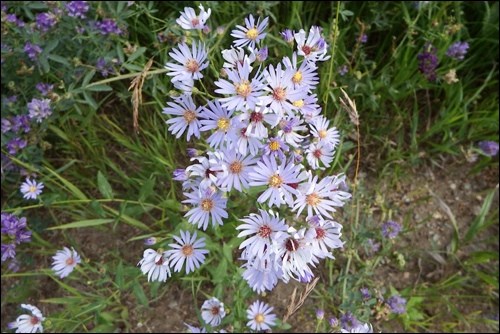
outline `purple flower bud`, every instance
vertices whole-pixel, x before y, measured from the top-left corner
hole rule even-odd
[[[44,12],[46,13],[42,13],[36,14],[36,24],[37,28],[41,30],[42,32],[46,32],[52,28],[57,22],[56,17],[53,13],[49,12]]]
[[[360,291],[363,299],[366,299],[364,300],[371,298],[371,293],[370,293],[368,288],[361,288]]]
[[[499,144],[498,142],[490,141],[482,141],[478,143],[478,145],[479,147],[485,155],[492,157],[497,155],[499,150]]]
[[[32,61],[36,61],[38,56],[42,51],[41,47],[39,45],[30,43],[31,42],[27,42],[24,47],[24,51]]]
[[[340,66],[337,71],[340,76],[343,76],[348,73],[348,69],[349,70],[347,65],[345,64],[341,66]]]
[[[406,299],[398,295],[396,295],[391,297],[387,300],[387,304],[388,304],[392,312],[396,314],[402,314],[406,312],[406,303],[407,303]]]
[[[384,223],[382,227],[382,234],[385,238],[394,239],[400,232],[402,228],[400,224],[396,222],[392,221],[387,221],[389,222]]]
[[[284,40],[288,43],[293,44],[294,40],[294,35],[293,31],[289,29],[285,29],[284,31],[280,33],[280,34]]]
[[[151,246],[155,244],[156,244],[157,240],[155,237],[149,237],[144,240],[144,245],[147,246]]]
[[[457,60],[463,60],[469,48],[469,44],[466,42],[461,42],[459,41],[454,43],[447,49],[446,55]]]
[[[318,320],[322,320],[324,317],[325,313],[323,309],[317,309],[316,312],[316,317]]]
[[[68,16],[73,17],[80,18],[84,19],[86,17],[85,15],[88,11],[89,10],[89,6],[86,1],[69,1],[71,2],[67,3],[65,7],[68,13]]]
[[[426,44],[425,51],[417,55],[418,62],[419,66],[418,67],[420,72],[426,77],[428,81],[436,81],[436,70],[438,66],[438,60],[436,52],[436,48],[431,44]]]

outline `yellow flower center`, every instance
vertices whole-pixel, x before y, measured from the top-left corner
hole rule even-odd
[[[234,174],[239,174],[241,172],[243,164],[239,161],[235,161],[231,163],[229,167],[230,172]]]
[[[254,318],[255,322],[259,324],[262,324],[264,322],[265,318],[263,314],[262,313],[258,313]]]
[[[192,255],[193,253],[193,249],[192,245],[186,244],[188,245],[184,245],[181,249],[181,250],[183,254],[183,255],[188,256]]]
[[[29,192],[32,193],[36,192],[37,188],[34,186],[30,186],[29,188]]]
[[[327,135],[327,131],[325,130],[320,130],[318,133],[319,137],[322,139],[324,139]]]
[[[299,71],[298,71],[293,75],[292,80],[292,82],[295,84],[297,84],[301,82],[303,77],[301,72]]]
[[[258,36],[258,30],[255,28],[251,28],[253,29],[249,29],[246,34],[247,38],[251,40],[256,40],[256,39]]]
[[[235,85],[237,94],[241,96],[246,97],[251,93],[251,86],[250,86],[248,81],[245,80],[240,83]]]
[[[280,143],[277,141],[272,141],[269,143],[269,147],[271,151],[277,151],[280,147]]]
[[[306,196],[306,203],[310,206],[314,206],[318,205],[321,201],[321,200],[317,194],[315,193],[313,193]]]
[[[272,175],[269,179],[269,186],[277,188],[280,187],[283,182],[283,180],[279,175],[275,174],[276,175]]]
[[[207,212],[211,211],[214,205],[213,200],[209,199],[204,199],[201,204],[202,211],[203,210]]]
[[[279,87],[275,89],[274,88],[273,94],[273,98],[278,101],[282,101],[284,100],[286,96],[286,92],[284,88]]]
[[[188,124],[195,120],[196,119],[196,115],[194,111],[190,110],[185,110],[183,116],[185,120]]]
[[[229,127],[230,124],[229,119],[225,118],[220,118],[217,122],[218,129],[221,131],[227,131]]]
[[[199,65],[197,61],[193,59],[189,59],[186,63],[185,66],[188,72],[194,73],[199,70]]]
[[[304,105],[304,101],[302,100],[296,100],[298,101],[294,101],[293,104],[294,106],[298,108],[302,108]]]

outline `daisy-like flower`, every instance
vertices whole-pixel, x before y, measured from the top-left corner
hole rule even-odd
[[[302,89],[306,90],[310,92],[315,89],[319,81],[316,65],[314,63],[305,61],[299,66],[297,64],[297,55],[294,51],[291,61],[288,57],[283,58],[283,62],[286,68],[290,68],[293,69],[294,73],[291,79],[293,83],[293,87],[296,89]]]
[[[226,71],[229,81],[222,79],[215,81],[215,85],[221,88],[215,90],[215,92],[220,94],[229,95],[228,97],[222,98],[219,99],[228,110],[237,110],[254,109],[256,105],[259,101],[259,97],[263,94],[264,85],[262,82],[262,75],[258,74],[253,78],[249,79],[251,68],[248,62],[244,61],[241,65],[241,63],[237,63],[237,70],[226,69]]]
[[[192,86],[193,80],[200,80],[204,75],[200,72],[208,66],[207,53],[205,46],[200,41],[197,46],[194,42],[190,50],[188,45],[184,43],[180,44],[178,48],[173,48],[169,55],[171,57],[180,64],[169,62],[164,67],[169,70],[166,74],[172,77],[172,82],[180,82],[187,86]]]
[[[205,11],[203,5],[199,5],[200,10],[200,14],[196,16],[195,10],[190,7],[185,7],[184,12],[180,12],[181,16],[175,20],[183,29],[188,30],[194,29],[201,30],[205,27],[205,23],[211,14],[211,10],[209,7],[208,11]]]
[[[218,184],[220,178],[224,171],[223,171],[221,167],[221,162],[223,158],[219,151],[213,152],[207,152],[209,158],[202,156],[190,159],[195,160],[200,163],[193,164],[186,168],[186,173],[188,173],[189,177],[194,177],[195,179],[194,184],[198,183],[198,188],[206,188]]]
[[[326,61],[331,57],[326,55],[328,48],[327,44],[321,35],[321,28],[316,26],[312,26],[309,31],[307,38],[306,37],[306,32],[302,29],[297,33],[294,34],[295,41],[297,42],[297,51],[298,55],[302,56],[308,61],[314,62],[319,61]]]
[[[330,163],[333,161],[334,149],[330,144],[321,141],[317,143],[311,143],[306,150],[306,158],[311,168],[314,170],[318,169],[323,170],[327,167],[330,167]],[[320,160],[325,167],[320,167]]]
[[[220,302],[216,297],[212,297],[204,302],[202,305],[201,310],[203,320],[208,324],[212,326],[218,326],[221,322],[222,318],[226,315],[224,307],[224,303]]]
[[[268,137],[268,129],[264,123],[266,123],[273,128],[279,123],[280,117],[276,114],[271,112],[271,110],[259,104],[255,109],[250,109],[245,112],[239,116],[240,119],[249,122],[247,128],[246,135],[249,136],[255,137],[259,139],[263,139]]]
[[[223,225],[222,218],[227,218],[228,214],[226,210],[227,199],[223,198],[220,192],[210,187],[205,189],[201,188],[191,193],[183,193],[188,199],[182,202],[194,205],[196,206],[186,213],[184,217],[188,217],[188,221],[193,224],[204,230],[207,229],[209,221],[211,221],[212,225],[216,227],[216,224]]]
[[[215,100],[216,101],[208,101],[208,108],[204,107],[201,116],[206,119],[201,119],[201,126],[200,131],[216,130],[207,140],[210,146],[214,148],[219,148],[221,144],[227,140],[227,136],[226,135],[230,129],[231,125],[231,117],[234,111],[233,110],[229,111],[226,108],[222,107],[219,101]]]
[[[30,180],[28,177],[25,182],[21,185],[20,190],[23,195],[24,200],[25,199],[37,199],[37,198],[42,192],[43,187],[44,189],[44,184],[41,182],[37,183],[36,180]]]
[[[284,159],[278,167],[278,165],[274,157],[263,156],[262,161],[259,161],[254,169],[254,171],[249,174],[251,181],[249,186],[256,186],[267,185],[268,189],[264,193],[259,196],[258,201],[260,204],[269,200],[268,205],[271,206],[275,205],[279,207],[282,204],[293,205],[293,199],[292,195],[298,195],[297,185],[307,177],[304,173],[301,173],[300,168],[301,165],[297,165],[292,162],[288,162]]]
[[[282,271],[275,258],[274,253],[270,252],[268,259],[264,259],[257,257],[247,259],[247,263],[243,264],[242,266],[245,270],[242,275],[254,292],[261,294],[266,291],[271,291],[276,286],[278,279],[282,277]],[[244,261],[245,256],[241,257]],[[246,250],[243,254],[248,253]]]
[[[192,326],[186,323],[184,323],[186,327],[187,327],[189,332],[187,333],[207,333],[206,329],[203,327],[198,327]]]
[[[329,120],[323,116],[318,116],[311,120],[310,125],[311,123],[311,132],[314,137],[319,139],[319,141],[331,145],[334,150],[340,141],[340,135],[338,131],[335,127],[329,128]]]
[[[242,65],[246,61],[250,66],[255,60],[257,55],[252,52],[248,56],[245,52],[244,49],[239,47],[240,48],[233,48],[224,50],[221,52],[223,57],[225,61],[223,65],[223,68],[234,70],[237,70],[238,64]],[[249,67],[249,71],[252,72],[252,67]]]
[[[196,241],[197,235],[196,231],[191,237],[189,231],[184,232],[185,231],[180,230],[181,237],[175,236],[174,237],[176,244],[169,244],[169,246],[174,249],[166,251],[165,253],[169,258],[170,264],[175,272],[179,272],[182,268],[185,261],[186,263],[186,274],[188,274],[201,266],[201,265],[205,260],[205,256],[209,251],[205,249],[205,238],[201,238]]]
[[[298,134],[297,131],[307,131],[307,128],[302,124],[302,120],[300,118],[292,117],[287,117],[283,119],[279,122],[280,129],[277,134],[286,141],[285,142],[294,147],[297,148],[299,147],[299,143],[303,140],[304,136]]]
[[[272,137],[267,141],[263,148],[264,148],[264,155],[268,156],[277,157],[281,160],[282,160],[286,159],[285,152],[289,152],[289,147],[285,143],[280,137]]]
[[[38,332],[43,333],[43,327],[42,323],[45,319],[42,314],[40,310],[36,307],[32,305],[28,304],[21,304],[21,307],[31,312],[31,314],[25,314],[21,315],[13,322],[11,322],[7,325],[9,329],[16,329],[16,333],[34,333]]]
[[[360,323],[356,325],[348,330],[341,328],[341,333],[373,333],[373,328],[371,324],[367,323]]]
[[[250,14],[245,20],[245,27],[238,25],[236,27],[231,33],[231,36],[235,37],[233,44],[237,47],[242,47],[247,45],[253,49],[256,47],[256,43],[258,43],[265,38],[266,34],[264,31],[266,29],[268,22],[268,16],[261,22],[259,17],[256,23],[253,15]]]
[[[318,99],[316,93],[311,95],[306,95],[303,99],[292,101],[292,103],[294,106],[300,113],[304,118],[305,122],[309,123],[313,121],[317,117],[321,114],[322,109],[320,105],[317,104]]]
[[[81,261],[80,255],[73,249],[75,248],[70,249],[66,247],[62,250],[58,250],[53,258],[52,269],[61,279],[69,275],[74,269]]]
[[[256,257],[260,259],[267,258],[268,255],[264,256],[266,252],[271,249],[273,236],[279,231],[285,231],[289,228],[285,223],[284,219],[280,220],[279,215],[271,211],[267,212],[259,208],[259,214],[252,213],[239,221],[244,222],[235,228],[238,230],[242,230],[238,235],[238,237],[246,237],[251,236],[251,237],[242,242],[239,247],[241,249],[245,248],[248,252],[248,257]]]
[[[303,209],[307,206],[307,217],[313,217],[313,212],[321,217],[333,218],[331,213],[336,211],[334,207],[339,203],[331,199],[335,194],[335,185],[331,182],[335,181],[330,178],[324,178],[318,182],[318,177],[316,174],[313,178],[312,173],[309,172],[309,180],[298,187],[299,194],[297,194],[297,198],[294,203],[293,211],[297,210],[297,216],[299,216]]]
[[[314,256],[321,259],[327,257],[334,258],[329,249],[342,248],[344,243],[340,239],[342,226],[338,223],[333,221],[327,220],[329,221],[325,221],[313,224],[310,223],[311,226],[307,233],[309,233],[312,239],[312,252]]]
[[[281,117],[283,117],[285,112],[292,115],[292,110],[296,109],[296,108],[291,101],[296,101],[305,97],[307,92],[306,91],[294,89],[292,78],[294,74],[294,69],[285,69],[284,71],[279,63],[275,69],[271,63],[265,73],[268,86],[264,88],[270,93],[262,97],[261,98],[261,103],[265,105],[269,105],[268,108]]]
[[[188,129],[187,134],[187,141],[189,141],[192,135],[200,139],[200,120],[199,118],[202,107],[196,107],[191,96],[186,94],[184,94],[177,98],[173,98],[175,102],[167,102],[168,107],[163,108],[163,113],[169,115],[174,115],[179,117],[172,118],[166,121],[167,124],[171,124],[168,129],[170,132],[178,138]]]
[[[247,318],[250,320],[246,323],[248,327],[255,331],[266,331],[271,329],[271,326],[275,326],[276,315],[272,312],[274,308],[263,302],[259,301],[255,301],[249,308],[247,311]]]
[[[235,118],[235,123],[231,132],[230,136],[235,139],[232,139],[232,146],[236,146],[236,150],[242,155],[246,156],[248,151],[251,156],[256,156],[262,144],[259,138],[249,135],[248,134],[248,124],[246,121]]]
[[[239,191],[249,188],[249,172],[252,171],[258,159],[255,157],[242,155],[233,148],[225,148],[221,150],[223,157],[222,164],[222,168],[224,171],[224,175],[220,178],[219,185],[220,187],[229,191],[233,188]]]
[[[170,269],[168,263],[168,258],[165,252],[161,252],[160,250],[156,251],[152,249],[146,249],[143,254],[143,259],[140,260],[138,264],[141,266],[141,270],[143,274],[148,274],[148,281],[159,281],[165,282],[171,275]]]

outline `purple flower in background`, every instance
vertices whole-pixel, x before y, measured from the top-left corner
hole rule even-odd
[[[16,254],[15,249],[18,244],[32,241],[31,240],[31,231],[26,230],[27,226],[26,219],[25,217],[18,218],[15,214],[7,213],[1,212],[1,232],[2,236],[1,251],[1,259],[4,263],[8,258],[15,259]]]
[[[335,327],[339,325],[339,320],[335,317],[330,317],[328,321],[330,326],[333,327]]]
[[[478,145],[479,147],[485,155],[492,157],[497,155],[499,150],[499,144],[498,142],[490,141],[482,141],[478,143]]]
[[[41,83],[37,83],[36,88],[43,96],[47,96],[50,92],[52,92],[54,85],[52,84],[45,83],[39,82]]]
[[[463,60],[469,48],[469,46],[468,42],[461,42],[459,41],[454,43],[447,49],[446,55],[457,60]]]
[[[316,309],[316,317],[318,320],[322,320],[324,317],[325,313],[323,309]]]
[[[428,81],[436,81],[436,69],[438,66],[438,60],[436,52],[437,52],[436,48],[431,44],[427,43],[425,47],[425,51],[417,55],[418,64],[418,68],[421,73],[426,77]]]
[[[12,130],[12,125],[11,120],[10,120],[6,118],[2,118],[1,121],[1,132],[4,134]]]
[[[32,61],[36,61],[37,59],[37,57],[42,51],[41,47],[39,45],[30,43],[31,42],[27,42],[24,47],[24,51]]]
[[[105,20],[96,22],[96,27],[100,30],[101,34],[106,35],[115,34],[120,35],[122,32],[122,30],[118,28],[116,21],[112,19],[103,19]]]
[[[13,132],[17,132],[21,129],[26,133],[27,133],[31,130],[30,125],[30,119],[28,115],[17,115],[12,118],[11,124],[11,128]]]
[[[157,240],[157,238],[153,237],[149,237],[144,240],[144,245],[147,246],[151,246],[155,244],[156,244]]]
[[[345,64],[341,66],[338,69],[338,74],[341,76],[343,76],[348,73],[348,69],[349,70],[347,65]]]
[[[359,42],[363,44],[367,43],[368,37],[366,34],[361,34],[358,38]]]
[[[256,50],[256,57],[257,61],[262,62],[263,62],[267,59],[268,55],[268,48],[269,47],[265,46],[258,50]]]
[[[30,119],[35,119],[38,123],[42,122],[45,118],[49,117],[52,113],[52,108],[51,110],[50,104],[51,100],[49,99],[35,99],[35,98],[27,105],[28,107],[29,115]]]
[[[342,329],[346,330],[350,330],[358,326],[359,325],[359,321],[357,319],[352,313],[348,311],[340,317],[340,322]]]
[[[36,27],[42,31],[42,32],[46,32],[52,28],[57,22],[56,17],[53,13],[49,12],[44,12],[46,13],[42,13],[36,14]]]
[[[368,248],[368,252],[371,254],[378,252],[380,248],[380,243],[376,243],[373,239],[367,239]]]
[[[199,156],[200,156],[200,152],[197,149],[193,148],[188,148],[187,150],[187,154],[189,158],[193,158]]]
[[[402,314],[406,312],[406,306],[407,300],[399,295],[396,295],[391,297],[387,300],[387,304],[389,305],[391,312],[395,313],[396,314]]]
[[[83,19],[87,16],[84,15],[88,12],[89,8],[87,1],[69,1],[71,2],[67,3],[65,7],[68,13],[68,16],[77,18],[79,17]]]
[[[7,14],[6,19],[7,22],[14,23],[19,27],[23,27],[25,24],[20,18],[19,20],[15,14]]]
[[[175,169],[173,173],[173,180],[180,181],[184,181],[188,180],[189,176],[185,169]]]
[[[109,74],[113,74],[114,72],[114,70],[111,64],[107,64],[105,59],[101,57],[101,58],[98,59],[96,63],[96,69],[100,72],[103,77],[107,77]]]
[[[284,40],[288,43],[293,44],[294,40],[294,35],[293,31],[289,29],[285,29],[284,31],[280,33],[280,34]]]
[[[386,238],[393,239],[398,235],[402,228],[402,226],[398,223],[393,221],[389,221],[385,223],[384,223],[382,227],[382,235]]]
[[[26,147],[27,143],[28,142],[24,139],[18,137],[9,141],[6,146],[9,154],[14,155],[20,150]]]
[[[371,298],[371,293],[370,293],[368,288],[361,288],[360,291],[363,299],[366,299],[364,300]]]

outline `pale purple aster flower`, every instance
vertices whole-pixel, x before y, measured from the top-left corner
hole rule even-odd
[[[224,79],[220,79],[214,82],[219,88],[214,90],[216,93],[229,96],[218,99],[222,102],[223,106],[230,110],[239,110],[254,109],[256,105],[259,101],[259,97],[263,94],[264,85],[262,82],[262,76],[260,73],[250,80],[249,77],[251,70],[251,68],[248,62],[244,61],[243,64],[237,63],[237,70],[226,69],[229,81]]]
[[[314,63],[305,61],[300,64],[300,67],[297,63],[297,54],[295,51],[292,55],[292,59],[285,57],[283,59],[283,63],[287,69],[288,68],[293,69],[293,75],[291,79],[295,89],[301,89],[306,90],[311,93],[316,87],[319,82],[319,78],[317,72],[317,68]]]
[[[367,323],[358,323],[357,325],[348,330],[342,328],[341,331],[341,333],[373,333],[373,329],[371,324]]]
[[[23,198],[28,199],[37,199],[37,198],[42,192],[43,187],[44,189],[44,185],[41,181],[38,184],[36,180],[30,180],[28,177],[25,182],[21,185],[20,190],[23,195]]]
[[[465,55],[466,55],[469,48],[469,46],[468,42],[461,42],[459,41],[454,43],[447,49],[446,55],[454,59],[459,60],[463,60]]]
[[[287,231],[288,227],[285,223],[284,219],[280,219],[278,214],[271,211],[268,214],[265,210],[259,209],[259,214],[252,213],[244,218],[240,219],[243,223],[236,227],[237,230],[242,230],[238,235],[238,237],[246,237],[251,236],[240,244],[239,249],[244,249],[248,252],[247,256],[262,259],[268,258],[268,253],[271,248],[274,235],[279,231]]]
[[[393,239],[397,237],[397,236],[400,232],[402,228],[402,227],[399,223],[392,221],[388,221],[382,225],[382,235],[386,238]]]
[[[213,226],[223,225],[222,218],[227,218],[228,214],[226,210],[227,199],[223,198],[220,192],[209,187],[209,188],[196,190],[191,193],[183,193],[188,199],[181,202],[196,206],[188,211],[185,215],[190,223],[196,225],[201,229],[206,230],[210,220]]]
[[[295,117],[284,117],[279,123],[280,130],[278,132],[278,136],[284,139],[286,143],[298,149],[300,142],[306,137],[299,134],[298,135],[298,131],[307,131],[307,129],[302,123],[302,119]]]
[[[48,117],[52,114],[52,110],[50,106],[51,100],[49,99],[39,99],[33,98],[30,103],[27,104],[30,119],[35,119],[37,123],[41,123],[44,119]]]
[[[186,323],[183,324],[188,328],[188,333],[207,333],[207,330],[203,327],[197,327],[190,325]]]
[[[258,158],[251,156],[246,156],[241,154],[233,148],[226,147],[221,150],[223,158],[221,162],[221,166],[224,172],[224,174],[219,178],[218,183],[220,187],[229,191],[233,188],[241,192],[242,191],[249,188],[249,174],[253,169],[257,162]]]
[[[349,69],[347,65],[345,64],[343,64],[343,65],[339,67],[337,71],[340,76],[343,76],[348,73]]]
[[[264,139],[268,137],[268,130],[264,123],[265,122],[272,128],[278,125],[280,118],[280,116],[274,113],[272,113],[270,109],[258,104],[255,109],[249,109],[245,112],[239,115],[239,119],[249,122],[248,124],[247,131],[244,133],[248,136],[254,137],[260,139]]]
[[[96,22],[96,26],[99,30],[101,34],[106,36],[109,35],[114,34],[118,35],[122,34],[122,30],[119,28],[115,20],[113,19],[107,18]]]
[[[387,304],[389,305],[391,312],[392,312],[396,314],[401,314],[406,313],[406,306],[407,300],[399,295],[394,295],[396,296],[392,296],[387,300]]]
[[[291,44],[295,43],[294,42],[294,33],[293,31],[289,29],[285,29],[284,31],[280,32],[281,37],[288,43]]]
[[[292,110],[297,109],[291,102],[305,98],[307,92],[302,90],[294,89],[292,78],[294,74],[294,70],[290,68],[283,70],[280,62],[275,69],[271,63],[264,73],[268,86],[264,89],[269,92],[269,94],[261,97],[261,103],[264,105],[269,105],[268,108],[281,117],[283,117],[285,113],[293,114]]]
[[[296,165],[292,162],[288,162],[284,159],[279,166],[274,157],[263,156],[262,161],[259,161],[253,172],[250,172],[249,176],[251,180],[250,186],[257,186],[266,185],[269,187],[259,197],[257,201],[261,203],[268,201],[268,205],[271,206],[275,205],[279,207],[282,204],[293,205],[293,199],[292,195],[298,195],[298,191],[296,189],[297,185],[307,177],[304,173],[301,173],[301,165]]]
[[[88,12],[89,8],[87,1],[69,1],[65,6],[65,8],[68,14],[68,16],[73,17],[84,19],[86,18],[86,13]]]
[[[328,46],[324,40],[321,35],[321,28],[316,26],[311,26],[306,39],[306,32],[302,29],[298,32],[294,34],[295,41],[297,42],[297,49],[298,55],[302,56],[308,61],[314,62],[319,61],[326,61],[331,57],[326,55],[328,50]]]
[[[192,158],[200,156],[201,154],[197,149],[193,148],[187,148],[186,153],[187,151],[187,156],[190,158]]]
[[[210,7],[207,12],[201,4],[199,5],[200,10],[200,14],[196,16],[195,10],[190,7],[185,7],[183,12],[180,12],[181,16],[176,19],[177,24],[182,28],[186,30],[196,29],[197,30],[201,30],[205,27],[205,23],[212,13]]]
[[[53,261],[52,266],[52,270],[62,279],[68,276],[81,261],[80,255],[73,249],[75,248],[70,249],[64,246],[63,250],[58,250],[55,256],[52,257]]]
[[[285,152],[289,152],[289,148],[283,140],[279,137],[270,137],[263,147],[264,150],[263,155],[278,158],[282,161],[286,159]]]
[[[173,173],[173,180],[180,181],[184,181],[188,180],[189,176],[189,175],[186,170],[187,169],[175,169]]]
[[[234,110],[229,111],[220,104],[219,100],[215,100],[213,101],[208,101],[208,107],[203,107],[200,116],[202,118],[200,122],[201,123],[200,132],[204,131],[215,130],[215,132],[211,134],[207,141],[210,146],[216,149],[220,147],[223,143],[227,142],[227,134],[231,127],[231,117],[234,112]]]
[[[327,167],[330,167],[330,163],[333,161],[333,157],[335,150],[332,145],[322,141],[318,141],[320,142],[314,143],[314,142],[309,145],[305,152],[306,154],[306,158],[311,168],[314,170],[318,169],[323,170]],[[323,167],[320,166],[320,160],[323,165]]]
[[[180,44],[177,48],[173,48],[171,53],[169,51],[169,56],[173,58],[178,64],[171,62],[166,63],[165,68],[170,71],[165,74],[172,77],[172,82],[181,82],[188,86],[193,86],[194,82],[193,80],[198,80],[204,77],[201,71],[208,67],[207,53],[205,45],[199,41],[197,46],[194,42],[191,48],[185,43]]]
[[[156,251],[152,249],[146,249],[143,254],[143,258],[139,261],[138,266],[141,265],[141,270],[143,274],[148,274],[148,281],[157,281],[164,282],[171,276],[171,272],[168,263],[168,258],[164,252]]]
[[[53,84],[44,83],[40,82],[41,83],[37,83],[36,88],[42,95],[43,96],[47,96],[52,90],[54,86]]]
[[[246,121],[236,118],[230,136],[235,139],[232,139],[233,146],[236,146],[236,150],[241,154],[246,156],[248,152],[252,156],[256,156],[262,144],[261,143],[260,138],[248,134],[248,129],[249,125]],[[267,128],[266,130],[266,137],[267,135]]]
[[[225,317],[226,313],[224,309],[224,303],[220,302],[216,297],[212,297],[203,303],[201,309],[202,317],[206,324],[213,326],[218,326],[221,322],[223,317]]]
[[[157,240],[157,238],[153,237],[149,237],[145,239],[143,243],[144,243],[145,246],[151,246],[155,244],[156,244]]]
[[[334,200],[337,194],[335,179],[328,177],[323,178],[319,182],[317,174],[313,177],[312,172],[308,172],[308,181],[298,186],[298,191],[297,198],[294,203],[293,211],[297,210],[297,218],[305,207],[307,207],[307,217],[309,218],[313,216],[313,212],[321,217],[333,218],[331,214],[336,211],[334,207],[339,206],[343,206],[343,200],[351,196],[347,193],[341,192],[341,200],[339,201]]]
[[[201,266],[205,260],[205,254],[209,254],[209,251],[205,249],[205,238],[199,238],[197,241],[197,232],[194,232],[191,237],[189,230],[185,232],[181,230],[180,233],[181,237],[173,236],[173,237],[177,243],[168,245],[174,249],[164,252],[169,258],[170,265],[175,272],[180,272],[185,261],[186,265],[186,274],[188,274]]]
[[[478,145],[482,152],[486,155],[492,157],[497,155],[499,150],[499,143],[494,141],[482,141],[478,143]]]
[[[238,64],[242,66],[245,61],[250,65],[256,60],[256,56],[253,52],[248,55],[246,54],[244,49],[240,47],[238,48],[231,47],[231,49],[226,49],[221,51],[224,61],[223,68],[227,69],[236,70],[238,69]],[[252,72],[252,67],[249,65],[249,72]]]
[[[319,116],[312,119],[310,123],[311,125],[311,134],[320,141],[330,145],[334,150],[340,142],[340,135],[336,127],[329,128],[330,121],[325,117],[323,116]]]
[[[42,31],[42,32],[46,32],[52,28],[57,22],[56,17],[53,13],[49,12],[43,12],[45,13],[40,13],[36,14],[36,27]]]
[[[271,330],[271,326],[274,326],[276,323],[276,315],[272,312],[274,308],[263,302],[256,300],[247,310],[247,320],[248,318],[247,326],[256,331],[264,331]]]
[[[366,300],[371,298],[371,294],[368,288],[364,287],[360,289],[361,294],[362,298]]]
[[[316,309],[316,318],[319,320],[323,320],[324,318],[325,313],[323,309]]]
[[[242,47],[247,45],[253,49],[256,47],[256,43],[258,43],[265,38],[266,34],[264,31],[266,29],[268,22],[268,17],[264,18],[260,23],[260,16],[256,23],[252,13],[245,19],[245,26],[237,25],[235,29],[231,32],[231,36],[235,37],[233,44],[237,47]]]
[[[344,330],[349,331],[356,327],[360,325],[360,323],[356,317],[349,311],[348,311],[340,317],[340,321],[341,327]]]
[[[26,42],[25,46],[24,47],[24,51],[28,56],[29,59],[33,61],[36,61],[38,56],[42,51],[42,49],[39,45],[30,43],[31,42]]]
[[[207,152],[208,158],[203,156],[192,158],[191,161],[198,161],[199,163],[192,164],[186,168],[186,172],[188,173],[189,177],[194,177],[198,185],[196,188],[200,188],[201,187],[205,188],[210,187],[217,185],[221,176],[224,172],[221,167],[221,162],[223,158],[220,151],[216,151],[214,152]]]
[[[257,61],[262,63],[263,62],[268,58],[268,48],[267,46],[261,47],[263,48],[253,50],[253,52],[251,53],[255,54],[256,59]]]
[[[45,319],[42,314],[40,310],[36,307],[32,305],[28,304],[21,304],[21,307],[31,312],[31,314],[25,314],[21,315],[13,322],[8,323],[7,326],[10,329],[16,329],[16,333],[36,333],[38,332],[43,333],[43,327],[42,323]]]
[[[303,99],[292,101],[296,108],[304,118],[304,120],[308,123],[312,122],[314,119],[320,115],[322,110],[321,106],[317,104],[318,99],[316,94],[312,94],[310,95],[306,95]]]
[[[271,253],[267,259],[256,257],[248,259],[247,263],[243,264],[242,266],[245,270],[242,275],[252,289],[257,293],[262,293],[266,291],[272,291],[277,284],[278,279],[282,277],[282,271],[280,267],[276,265],[277,262],[274,253]],[[243,255],[248,251],[244,251],[242,255]]]
[[[425,76],[428,81],[435,81],[437,77],[436,72],[438,65],[437,49],[431,44],[427,43],[424,48],[423,52],[417,55],[418,64],[418,68],[421,73]]]
[[[298,280],[300,283],[304,283],[306,284],[311,282],[314,277],[314,275],[311,270],[307,267],[307,268],[304,273],[299,274]]]
[[[276,258],[280,261],[283,272],[281,279],[287,284],[290,278],[297,280],[310,274],[312,274],[309,264],[313,265],[312,240],[309,235],[306,234],[306,229],[304,228],[298,231],[291,227],[290,227],[287,232],[277,232],[273,241],[273,249],[276,254]]]
[[[333,259],[334,258],[329,249],[343,248],[343,243],[340,239],[342,226],[338,223],[333,221],[325,221],[310,227],[307,233],[308,233],[312,241],[312,251],[314,258],[313,259],[314,261],[316,257],[321,259],[328,257]]]
[[[8,151],[9,154],[14,155],[20,150],[26,147],[27,145],[27,140],[18,137],[11,139],[6,145],[6,147]]]
[[[189,141],[192,135],[200,139],[200,133],[199,129],[200,125],[200,120],[199,118],[202,107],[196,107],[191,96],[186,94],[184,94],[179,97],[174,99],[175,102],[167,102],[168,107],[163,108],[163,113],[169,115],[179,116],[166,121],[167,124],[170,124],[168,130],[178,138],[187,130],[187,141]]]

